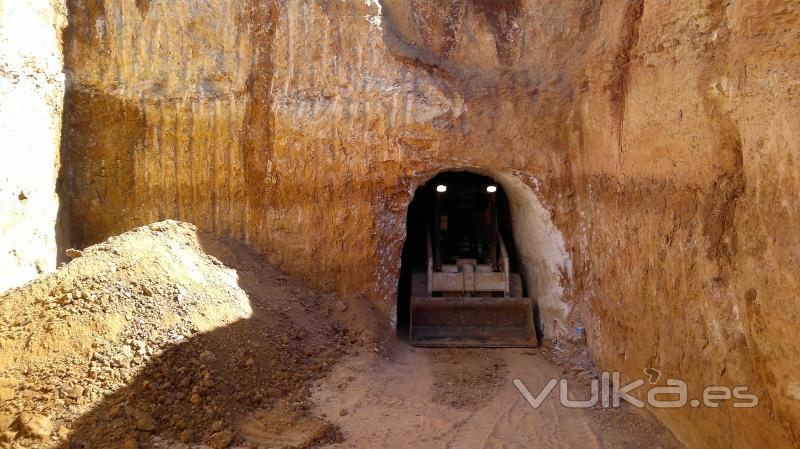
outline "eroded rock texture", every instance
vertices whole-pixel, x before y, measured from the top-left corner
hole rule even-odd
[[[56,220],[59,204],[56,192],[56,180],[58,171],[61,119],[64,91],[64,78],[62,73],[61,30],[66,24],[66,9],[62,0],[0,0],[0,156],[2,160],[0,164],[0,291],[15,286],[56,267],[57,241]]]
[[[375,306],[369,320],[388,326],[395,297],[407,208],[416,187],[441,170],[468,169],[494,176],[508,191],[528,289],[538,298],[545,337],[565,335],[579,319],[587,326],[590,346],[602,368],[620,370],[626,378],[642,377],[642,368],[657,367],[666,376],[686,380],[696,398],[707,384],[747,385],[761,397],[758,409],[661,409],[655,412],[690,447],[792,447],[800,444],[800,380],[796,328],[800,271],[799,172],[796,160],[800,143],[800,6],[793,0],[726,2],[712,0],[572,2],[553,0],[252,0],[246,1],[70,0],[65,52],[68,86],[64,118],[64,187],[72,242],[79,247],[141,224],[169,217],[190,221],[207,230],[247,240],[285,270]]]

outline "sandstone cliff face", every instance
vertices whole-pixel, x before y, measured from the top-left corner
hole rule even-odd
[[[64,87],[60,33],[66,22],[66,8],[61,0],[0,0],[0,152],[2,159],[0,166],[0,263],[0,292],[29,280],[39,274],[56,268],[56,220],[59,202],[56,193],[56,180],[59,162],[59,146]]]
[[[800,7],[796,2],[754,2],[729,4],[683,1],[679,2],[645,2],[641,12],[607,9],[601,23],[610,25],[605,42],[620,42],[621,53],[607,55],[598,40],[587,52],[587,92],[576,106],[582,117],[578,132],[587,156],[580,165],[582,210],[589,216],[588,258],[586,307],[595,337],[592,345],[603,366],[659,366],[667,376],[688,379],[697,386],[719,383],[751,385],[758,391],[763,408],[758,411],[695,409],[678,413],[658,412],[693,447],[797,447],[800,418],[797,391],[797,339],[791,335],[797,318],[798,265],[798,169],[795,161],[800,147],[800,98],[798,94]],[[619,76],[618,90],[608,90],[601,82]],[[614,67],[622,60],[622,73]],[[639,23],[628,22],[631,14]]]
[[[179,1],[127,0],[112,2],[70,0],[65,52],[68,87],[64,118],[64,196],[68,201],[70,235],[76,245],[85,245],[134,226],[167,217],[194,222],[203,229],[248,240],[285,270],[374,305],[373,322],[388,327],[395,298],[407,208],[415,188],[441,170],[466,169],[494,176],[508,192],[527,287],[539,301],[545,337],[565,336],[579,319],[587,326],[589,342],[600,365],[634,379],[648,366],[688,382],[695,396],[708,384],[747,385],[762,399],[758,409],[681,409],[655,412],[690,447],[791,447],[800,443],[800,384],[795,333],[800,273],[798,156],[800,116],[800,6],[790,0],[761,0],[728,4],[712,0],[579,2],[574,5],[554,0]]]

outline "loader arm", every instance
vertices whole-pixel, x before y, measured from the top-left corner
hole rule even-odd
[[[501,268],[504,274],[504,296],[509,298],[510,288],[510,264],[508,254],[503,240],[501,235],[498,235],[498,241],[500,249],[500,262]]]

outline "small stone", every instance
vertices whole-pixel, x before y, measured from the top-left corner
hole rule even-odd
[[[59,303],[63,305],[71,303],[73,300],[73,294],[71,293],[66,293],[59,298]]]
[[[121,355],[125,358],[132,358],[134,354],[133,350],[130,346],[125,346],[121,348]]]
[[[218,420],[211,424],[210,431],[212,433],[220,432],[222,430],[223,426],[223,421],[219,420]]]
[[[349,413],[348,412],[346,409],[342,408],[339,412],[339,416],[345,416]]]
[[[9,430],[14,420],[14,417],[10,415],[4,414],[0,414],[0,432],[3,432]]]
[[[107,415],[109,419],[115,419],[120,416],[120,415],[122,411],[122,406],[118,404],[111,406],[108,410]]]
[[[139,355],[145,355],[147,352],[147,346],[145,342],[141,340],[134,340],[132,344],[134,348]]]
[[[334,310],[339,313],[340,313],[344,312],[347,308],[347,306],[343,301],[339,300],[334,304]]]
[[[187,430],[183,430],[180,434],[180,440],[182,443],[187,444],[191,442],[192,440],[192,434],[190,430],[186,429]]]
[[[37,438],[44,438],[49,436],[52,430],[52,424],[50,420],[47,416],[40,415],[27,412],[24,412],[20,414],[18,419],[21,432],[28,437]]]
[[[0,377],[0,387],[15,387],[19,385],[19,381],[15,378],[11,377]]]
[[[61,424],[57,430],[57,434],[61,440],[67,440],[70,434],[70,433],[69,429],[65,426]]]
[[[14,440],[16,438],[17,432],[9,431],[2,431],[4,432],[0,432],[0,442],[10,442]]]
[[[0,387],[0,403],[2,403],[14,399],[15,395],[15,391],[13,388],[7,387]]]
[[[72,390],[70,393],[69,397],[76,399],[82,397],[85,391],[85,387],[78,385],[76,385]]]
[[[246,365],[248,368],[253,366],[254,364],[255,363],[253,358],[248,358],[246,362]]]
[[[215,355],[211,352],[207,350],[204,350],[200,355],[199,357],[202,362],[206,363],[210,363],[215,361],[216,359]]]
[[[224,449],[229,447],[233,440],[233,436],[232,432],[228,431],[223,431],[212,434],[210,441],[212,449]]]
[[[65,250],[65,252],[66,256],[71,259],[75,259],[80,257],[83,255],[82,251],[72,248]]]
[[[138,443],[136,439],[132,437],[127,437],[123,443],[122,448],[125,449],[138,449],[139,447]]]
[[[144,412],[138,412],[136,419],[136,429],[149,432],[154,431],[156,426],[154,418],[148,413]]]

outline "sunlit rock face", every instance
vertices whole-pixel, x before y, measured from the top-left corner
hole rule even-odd
[[[214,231],[249,240],[287,271],[300,273],[331,288],[368,297],[382,315],[388,314],[394,299],[408,203],[415,187],[439,171],[451,169],[489,170],[527,188],[519,194],[547,200],[552,210],[573,208],[560,201],[571,191],[566,166],[564,122],[570,114],[571,81],[562,66],[539,66],[530,60],[553,59],[567,45],[534,47],[527,39],[541,25],[524,19],[518,4],[499,32],[485,6],[461,4],[458,13],[468,39],[460,39],[450,56],[441,56],[402,31],[414,4],[334,1],[273,3],[209,2],[203,4],[150,2],[146,10],[129,1],[107,8],[102,3],[76,2],[72,6],[66,56],[70,83],[65,120],[71,177],[71,234],[78,246],[162,216],[182,217]],[[551,251],[530,251],[529,264],[542,282],[531,282],[560,314],[547,321],[546,332],[553,335],[566,329],[571,300],[565,290],[573,271],[561,232],[552,224]],[[436,41],[437,28],[410,28]],[[566,14],[560,21],[581,20]]]
[[[63,2],[42,0],[1,0],[0,5],[0,275],[0,292],[29,280],[39,274],[56,268],[58,199],[56,193],[56,179],[58,171],[61,118],[64,90],[64,78],[62,73],[61,31],[66,22],[66,9]]]
[[[285,270],[348,296],[354,307],[364,303],[363,319],[387,328],[396,293],[407,208],[415,188],[442,170],[469,170],[493,176],[509,194],[517,243],[529,292],[539,301],[540,325],[546,337],[569,336],[579,321],[587,327],[588,341],[600,366],[636,379],[647,366],[688,382],[695,397],[709,384],[747,385],[762,399],[758,409],[682,409],[654,411],[690,447],[796,447],[800,425],[796,295],[800,290],[799,137],[800,10],[793,0],[643,2],[639,1],[482,0],[108,1],[70,0],[65,52],[68,86],[65,104],[62,175],[71,243],[81,246],[144,223],[170,217],[193,222],[202,228],[248,241]]]

